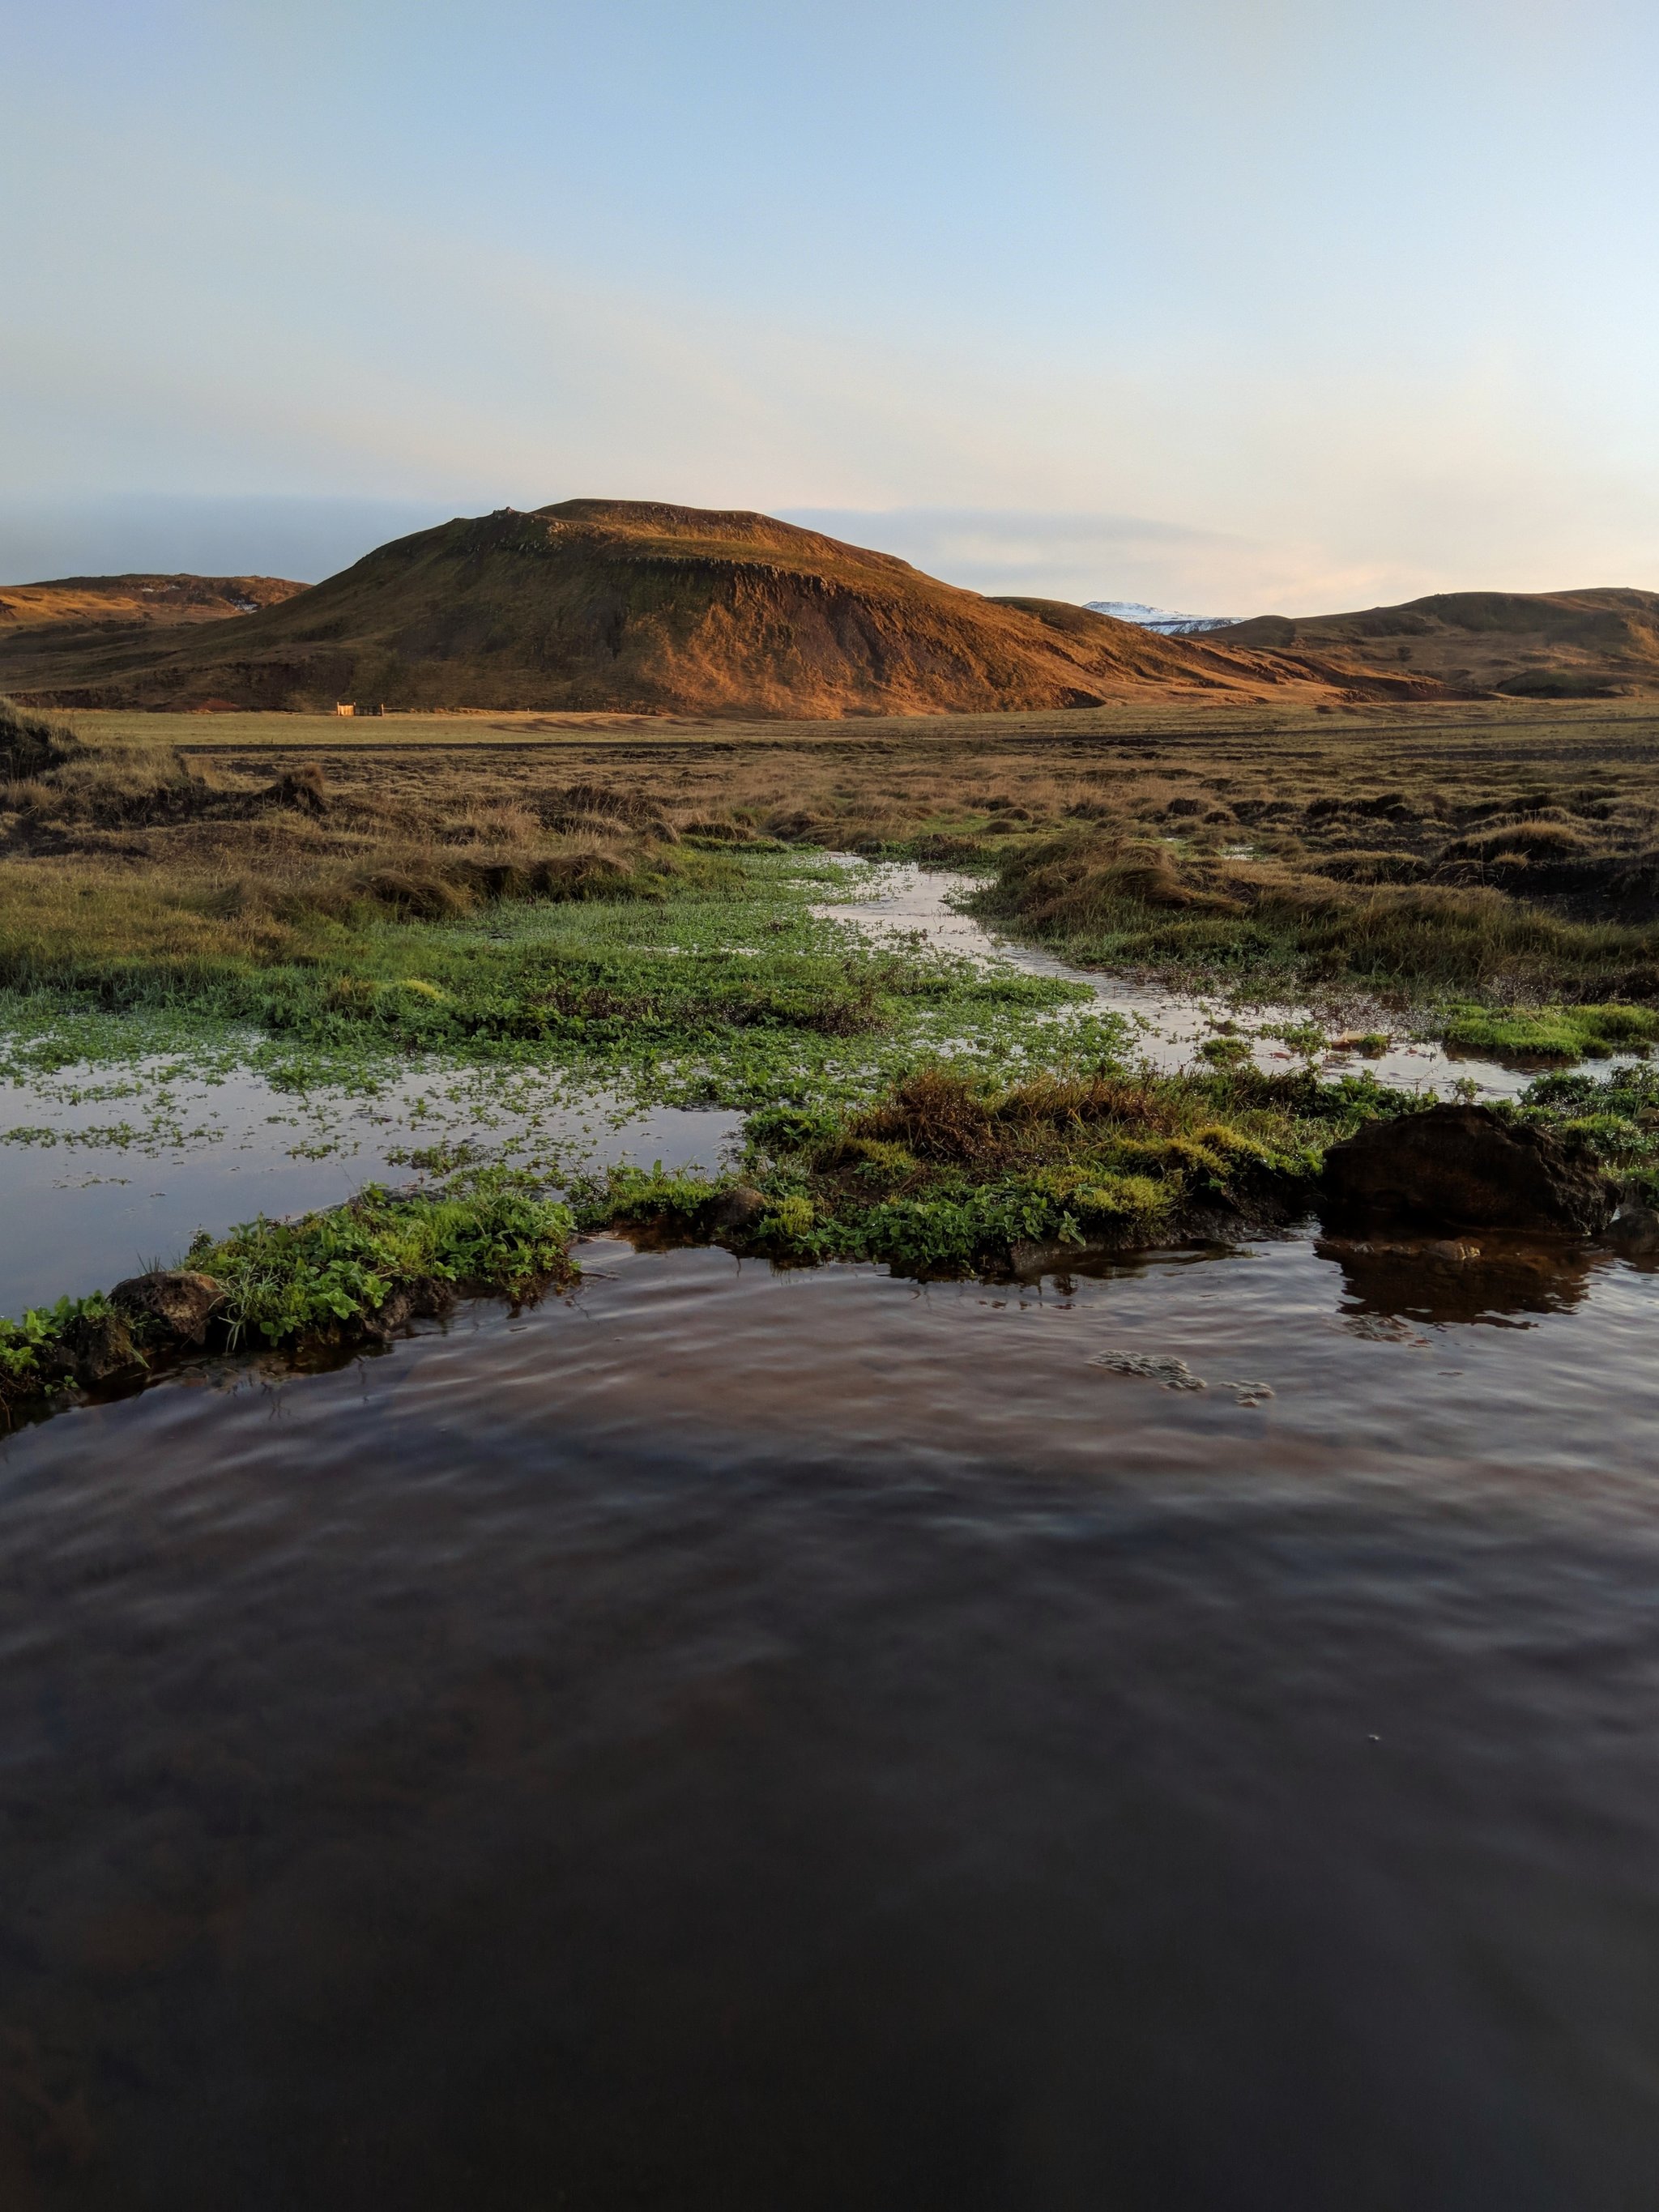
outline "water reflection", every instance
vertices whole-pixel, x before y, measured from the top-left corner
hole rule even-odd
[[[1030,1286],[917,1285],[849,1267],[783,1276],[716,1252],[600,1248],[580,1293],[515,1316],[489,1307],[331,1374],[198,1370],[121,1404],[68,1414],[0,1448],[0,2168],[14,2203],[93,2212],[581,2206],[595,2212],[1275,2212],[1286,2204],[1427,2212],[1632,2212],[1659,2170],[1659,1497],[1651,1471],[1659,1281],[1610,1261],[1524,1333],[1360,1312],[1339,1267],[1293,1239]],[[1244,1376],[1274,1393],[1247,1406],[1222,1384]],[[1207,1388],[1164,1388],[1170,1361]]]
[[[996,933],[961,910],[962,903],[983,887],[982,878],[904,863],[883,863],[872,872],[870,894],[859,901],[819,907],[816,910],[874,934],[903,933],[965,955],[1080,983],[1090,990],[1097,1007],[1123,1014],[1134,1024],[1135,1050],[1156,1067],[1172,1072],[1191,1066],[1195,1048],[1214,1032],[1215,1022],[1227,1012],[1222,1001],[1070,965],[1054,956]],[[1498,1062],[1433,1043],[1395,1038],[1384,1051],[1359,1053],[1352,1047],[1328,1049],[1322,1064],[1332,1075],[1368,1071],[1383,1084],[1412,1091],[1467,1082],[1482,1097],[1516,1097],[1540,1068],[1561,1066],[1560,1061]],[[1286,1026],[1318,1018],[1307,1006],[1283,1002],[1253,1010],[1249,1026]],[[1255,1064],[1271,1072],[1297,1065],[1296,1055],[1273,1037],[1256,1035],[1249,1041]],[[1601,1070],[1639,1064],[1640,1055],[1621,1054],[1595,1064]],[[867,866],[852,855],[836,855],[853,869]]]
[[[1442,1325],[1527,1326],[1525,1316],[1567,1313],[1583,1304],[1598,1272],[1613,1264],[1609,1255],[1567,1239],[1536,1242],[1485,1231],[1468,1237],[1408,1238],[1322,1237],[1314,1248],[1319,1257],[1336,1262],[1342,1268],[1346,1314],[1398,1317]]]
[[[119,1071],[66,1066],[43,1087],[0,1084],[0,1133],[28,1131],[28,1139],[0,1142],[0,1316],[105,1287],[156,1261],[171,1265],[199,1229],[216,1235],[261,1212],[273,1217],[342,1203],[371,1180],[402,1184],[420,1180],[425,1148],[474,1146],[486,1158],[513,1139],[575,1168],[621,1160],[716,1170],[741,1126],[738,1114],[663,1108],[630,1114],[601,1090],[570,1097],[522,1073],[417,1067],[356,1090],[319,1084],[301,1095],[246,1067],[203,1078],[157,1059]]]

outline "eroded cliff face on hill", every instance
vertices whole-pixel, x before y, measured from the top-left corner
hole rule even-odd
[[[346,571],[286,602],[174,641],[120,673],[89,680],[66,661],[40,694],[64,705],[317,708],[343,699],[409,708],[472,708],[787,716],[1057,709],[1137,696],[1262,696],[1266,687],[1329,688],[1268,654],[1161,636],[1079,608],[990,600],[929,577],[902,561],[763,516],[637,502],[575,500],[525,514],[509,510],[445,525],[382,546]]]

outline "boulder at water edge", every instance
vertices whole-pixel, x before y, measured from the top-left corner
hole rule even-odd
[[[1352,1220],[1379,1217],[1459,1229],[1502,1229],[1594,1236],[1606,1230],[1618,1206],[1619,1188],[1587,1158],[1568,1148],[1556,1135],[1534,1125],[1510,1122],[1486,1106],[1447,1104],[1369,1125],[1326,1154],[1322,1210],[1328,1218]]]

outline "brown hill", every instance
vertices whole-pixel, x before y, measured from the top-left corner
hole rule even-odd
[[[1659,690],[1659,592],[1610,587],[1539,594],[1470,592],[1431,595],[1395,606],[1310,618],[1260,617],[1209,635],[1222,647],[1261,649],[1339,678],[1416,673],[1453,690],[1546,698],[1591,697]]]
[[[32,696],[63,705],[198,706],[210,700],[251,708],[325,708],[338,699],[410,708],[510,708],[799,716],[1057,708],[1136,696],[1260,695],[1264,685],[1322,684],[1265,655],[1154,634],[1058,602],[991,600],[928,577],[903,562],[757,514],[584,499],[453,522],[391,543],[298,598],[192,633],[121,672],[78,672],[67,658]]]
[[[70,670],[78,683],[95,682],[155,656],[161,643],[156,631],[246,616],[292,599],[307,588],[301,583],[263,576],[208,577],[189,574],[128,574],[106,577],[75,577],[0,588],[0,692],[49,690]]]

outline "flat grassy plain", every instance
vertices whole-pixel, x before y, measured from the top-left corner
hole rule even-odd
[[[27,959],[16,912],[45,899],[33,942],[46,965],[78,926],[62,904],[71,877],[82,931],[92,928],[101,884],[144,872],[142,927],[159,943],[172,914],[179,944],[230,940],[239,910],[252,957],[268,957],[308,899],[325,907],[373,870],[447,869],[464,899],[462,855],[489,866],[590,851],[590,871],[647,865],[628,816],[696,846],[775,841],[900,855],[984,871],[986,914],[1074,959],[1269,997],[1300,994],[1431,1006],[1478,1042],[1482,1012],[1659,1000],[1659,716],[1644,702],[1551,708],[1500,702],[1290,712],[1213,708],[803,722],[680,723],[636,717],[517,715],[398,716],[349,722],[318,715],[84,715],[77,726],[93,757],[85,789],[0,813],[0,961]],[[233,830],[230,814],[285,776],[312,778],[316,804],[270,805]],[[665,863],[660,837],[654,863],[667,882],[690,857]],[[126,898],[120,927],[142,927]]]

